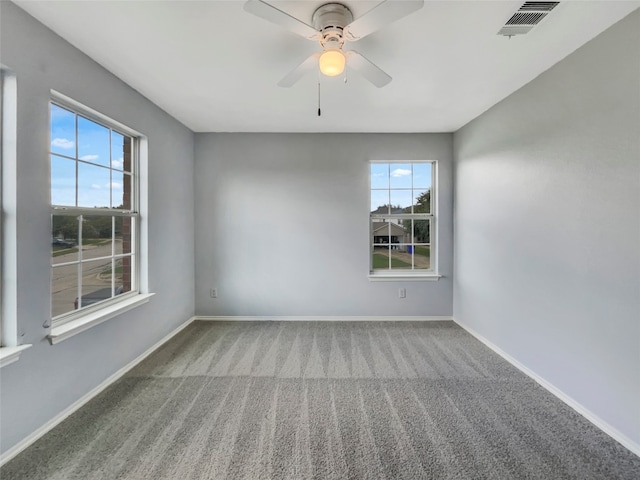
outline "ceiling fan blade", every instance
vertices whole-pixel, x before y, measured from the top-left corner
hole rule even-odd
[[[398,20],[422,8],[424,4],[424,0],[384,0],[374,8],[355,20],[344,29],[347,40],[352,41],[358,40],[376,31],[381,28]]]
[[[366,58],[354,50],[344,52],[347,59],[347,65],[360,73],[364,77],[379,88],[384,86],[391,82],[392,77],[390,76]]]
[[[301,77],[307,73],[318,69],[318,58],[320,57],[320,53],[314,53],[278,82],[278,86],[283,87],[290,87],[298,81]]]
[[[244,5],[244,10],[266,20],[282,27],[292,32],[305,38],[313,40],[318,38],[319,32],[309,25],[292,16],[261,0],[247,0]]]

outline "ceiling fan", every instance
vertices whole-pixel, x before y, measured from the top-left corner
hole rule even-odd
[[[424,0],[383,0],[377,6],[355,20],[348,7],[340,3],[328,3],[315,10],[312,17],[312,26],[261,0],[249,0],[243,5],[246,11],[282,27],[309,40],[318,41],[323,50],[312,55],[285,76],[277,85],[284,87],[289,87],[296,83],[303,75],[318,68],[325,76],[338,76],[345,70],[345,64],[357,71],[377,87],[383,87],[391,81],[391,77],[361,54],[354,50],[343,50],[346,41],[357,41],[387,25],[420,9],[424,4]]]

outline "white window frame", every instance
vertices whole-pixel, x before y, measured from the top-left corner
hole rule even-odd
[[[438,164],[437,160],[369,160],[368,165],[369,190],[368,188],[369,199],[367,203],[369,207],[368,217],[369,225],[368,231],[369,257],[369,281],[422,281],[437,280],[442,276],[438,273],[437,210],[437,192]],[[430,213],[376,214],[371,212],[371,194],[373,189],[371,182],[371,164],[431,164]],[[424,269],[382,269],[374,269],[372,264],[374,250],[372,224],[374,219],[389,220],[393,219],[420,220],[428,219],[430,223],[429,239],[430,257],[430,269]],[[389,191],[393,190],[390,186]]]
[[[21,340],[18,329],[17,318],[17,224],[16,220],[17,194],[17,79],[14,73],[4,65],[0,65],[0,149],[1,153],[0,164],[0,269],[1,274],[0,293],[0,368],[17,361],[23,351],[29,348],[31,344],[20,344]]]
[[[57,206],[51,205],[51,215],[75,216],[84,215],[91,216],[126,217],[135,218],[131,242],[134,255],[131,264],[131,275],[135,286],[131,292],[127,292],[90,306],[58,316],[52,319],[49,325],[51,329],[48,337],[51,343],[55,344],[140,305],[148,302],[152,294],[148,292],[147,265],[147,239],[145,218],[147,190],[146,179],[148,142],[144,136],[132,129],[62,94],[52,91],[50,102],[106,127],[132,138],[132,177],[131,210],[123,210]],[[52,264],[49,269],[50,276],[54,268]]]

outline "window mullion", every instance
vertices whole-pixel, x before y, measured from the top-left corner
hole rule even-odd
[[[83,216],[81,215],[77,217],[78,219],[78,252],[77,285],[77,307],[78,309],[82,307],[82,279],[83,257],[83,234],[82,230],[83,222]]]
[[[392,268],[391,251],[391,241],[392,243],[391,236],[391,222],[387,222],[387,235],[388,241],[387,245],[388,263],[388,268],[390,269]]]
[[[51,206],[52,213],[56,215],[76,216],[81,214],[93,216],[123,217],[134,217],[139,215],[137,211],[100,208],[64,207],[63,206]]]
[[[111,271],[111,297],[115,296],[115,288],[116,266],[116,262],[115,258],[116,252],[116,236],[115,232],[116,226],[115,217],[112,217],[111,242],[111,248],[112,252],[111,259],[112,266]]]

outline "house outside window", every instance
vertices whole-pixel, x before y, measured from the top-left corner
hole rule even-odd
[[[418,276],[432,275],[435,271],[435,252],[434,235],[435,227],[434,190],[436,165],[436,161],[371,161],[370,169],[370,273],[375,276]]]
[[[88,110],[55,99],[50,102],[51,230],[51,315],[54,326],[73,320],[84,314],[129,298],[139,292],[138,249],[139,239],[137,138],[118,124],[102,117],[98,118]]]

